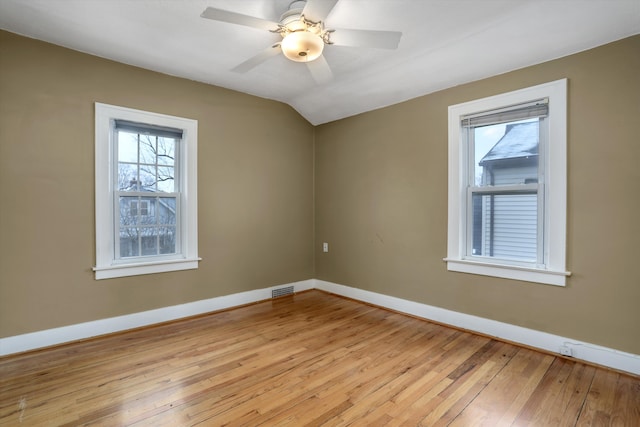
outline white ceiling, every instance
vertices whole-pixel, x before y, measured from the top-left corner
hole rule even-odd
[[[397,50],[327,46],[323,52],[335,76],[328,83],[316,84],[305,64],[291,62],[279,54],[243,75],[229,70],[282,38],[278,35],[252,28],[200,18],[206,7],[220,8],[277,22],[292,0],[0,0],[0,27],[5,30],[120,62],[284,102],[290,105],[314,125],[324,123],[393,104],[439,90],[567,55],[640,33],[640,0],[340,0],[326,19],[326,27],[398,31],[404,33]]]

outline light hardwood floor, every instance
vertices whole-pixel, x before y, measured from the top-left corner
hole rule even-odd
[[[236,309],[0,359],[0,425],[57,426],[99,425],[104,426],[144,425],[159,426],[294,426],[313,425],[340,426],[473,426],[640,426],[640,379],[413,318],[318,291],[310,291]]]

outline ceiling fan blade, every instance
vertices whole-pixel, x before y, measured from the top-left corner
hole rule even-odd
[[[324,21],[327,17],[338,1],[339,0],[308,0],[302,12],[305,18],[313,22],[317,22]]]
[[[393,31],[359,30],[351,29],[338,29],[330,33],[330,39],[333,44],[337,46],[366,47],[388,49],[396,49],[400,41],[402,34],[401,32]]]
[[[323,54],[313,61],[306,63],[308,68],[311,73],[314,80],[319,84],[327,83],[329,81],[333,78],[333,75],[331,69]]]
[[[272,57],[277,55],[281,53],[280,43],[277,43],[262,51],[256,55],[233,68],[232,71],[239,73],[245,73],[267,60]]]
[[[270,31],[278,30],[278,24],[274,22],[242,14],[224,10],[210,7],[207,7],[201,15],[201,17],[208,19],[241,25],[245,26]]]

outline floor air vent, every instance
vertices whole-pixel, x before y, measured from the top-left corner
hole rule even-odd
[[[287,286],[289,287],[285,287],[272,290],[272,298],[275,298],[287,295],[290,295],[294,293],[294,287],[292,286]]]

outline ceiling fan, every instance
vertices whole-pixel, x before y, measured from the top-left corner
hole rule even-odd
[[[252,69],[268,59],[281,53],[287,58],[293,61],[306,63],[315,81],[319,83],[324,83],[332,78],[332,72],[322,53],[326,45],[396,49],[402,36],[402,32],[390,31],[346,29],[330,29],[326,27],[324,21],[339,0],[294,0],[280,18],[280,22],[274,22],[251,16],[216,8],[209,7],[201,14],[203,18],[246,26],[280,34],[283,39],[233,68],[235,72],[244,73]]]

